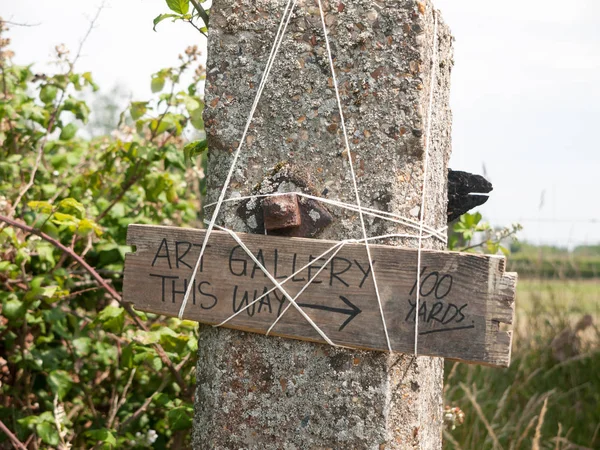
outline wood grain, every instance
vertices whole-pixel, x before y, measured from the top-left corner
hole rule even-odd
[[[418,354],[444,357],[468,362],[506,367],[510,363],[512,331],[517,273],[504,273],[505,261],[504,257],[453,252],[422,250]],[[354,348],[387,351],[386,340],[365,248],[359,244],[346,244],[297,300],[302,309],[336,345]],[[141,225],[129,225],[127,241],[137,249],[126,256],[124,280],[124,300],[131,303],[139,310],[176,317],[205,235],[205,230]],[[228,233],[213,231],[183,318],[207,324],[219,324],[254,299],[273,288],[273,284]],[[413,354],[414,342],[417,250],[373,244],[371,249],[387,327],[393,351]],[[243,242],[274,277],[281,283],[295,271],[336,244],[332,241],[239,234]],[[227,327],[264,334],[289,303],[278,289],[228,322]],[[308,322],[292,307],[281,318],[271,334],[284,337],[319,342],[325,342]],[[293,298],[325,261],[326,256],[282,285]]]

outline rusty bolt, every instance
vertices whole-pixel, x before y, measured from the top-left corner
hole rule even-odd
[[[262,203],[265,229],[269,231],[280,230],[299,227],[302,222],[300,209],[297,196],[296,194],[287,194],[279,196],[265,198]]]

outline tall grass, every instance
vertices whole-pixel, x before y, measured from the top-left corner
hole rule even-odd
[[[574,449],[600,449],[600,288],[600,281],[521,280],[518,287],[517,308],[512,364],[507,370],[450,362],[446,362],[445,401],[447,405],[460,408],[465,413],[464,424],[453,430],[445,430],[444,449],[504,449],[508,450],[529,449],[569,450]]]

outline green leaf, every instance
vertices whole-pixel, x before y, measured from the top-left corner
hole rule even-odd
[[[67,77],[68,79],[72,84],[75,89],[75,90],[79,91],[81,90],[81,86],[79,82],[80,80],[80,75],[75,73],[72,73]]]
[[[136,341],[144,345],[151,345],[159,342],[167,352],[182,353],[191,338],[189,334],[178,333],[168,327],[164,326],[156,330],[147,332],[141,330],[136,333]]]
[[[181,98],[186,109],[189,114],[190,114],[195,110],[199,108],[203,108],[204,104],[197,97],[181,93],[179,94]]]
[[[184,152],[184,156],[186,160],[190,160],[195,157],[199,155],[203,152],[207,150],[207,140],[205,139],[191,142],[184,146],[183,150]]]
[[[73,198],[66,198],[61,200],[59,204],[60,212],[73,215],[76,217],[80,218],[84,217],[85,213],[85,208],[82,203]]]
[[[97,430],[90,430],[85,432],[85,436],[89,438],[95,442],[99,442],[113,446],[117,446],[117,442],[115,437],[111,431],[107,429],[99,429]]]
[[[22,155],[15,154],[11,155],[6,158],[6,162],[13,164],[18,163],[23,160],[23,155]]]
[[[148,102],[133,102],[131,103],[130,112],[131,116],[133,120],[137,120],[143,116],[147,111],[147,108]]]
[[[181,116],[169,113],[162,115],[161,120],[155,119],[151,121],[150,128],[157,136],[164,132],[169,131],[174,132],[175,135],[180,135],[182,130],[179,120]]]
[[[164,154],[165,160],[166,158],[165,165],[165,170],[172,166],[182,170],[186,170],[185,164],[184,153],[180,151],[177,147],[173,146],[169,146]],[[172,185],[171,188],[175,189],[175,185]]]
[[[49,197],[53,196],[56,192],[57,190],[57,186],[53,184],[45,183],[40,186],[44,195],[45,196]]]
[[[179,14],[187,14],[189,10],[189,0],[166,0],[166,2],[169,8],[173,11]]]
[[[153,76],[151,80],[151,87],[152,93],[156,93],[161,91],[164,87],[165,83],[165,77],[163,76]]]
[[[55,370],[49,373],[48,379],[48,383],[53,393],[58,396],[59,399],[62,400],[71,388],[73,381],[69,373],[63,370]]]
[[[170,121],[163,119],[160,123],[157,119],[153,119],[150,124],[150,128],[151,130],[155,135],[159,135],[164,132],[171,127],[172,123]]]
[[[170,428],[174,431],[189,429],[192,423],[193,409],[187,406],[181,406],[172,409],[169,411],[167,416]]]
[[[197,339],[193,338],[191,338],[188,340],[187,347],[193,354],[196,354],[198,350],[198,343]]]
[[[23,427],[27,428],[31,428],[34,424],[40,423],[39,417],[34,415],[31,415],[17,420],[17,423]]]
[[[43,103],[48,104],[50,103],[56,98],[58,90],[56,86],[50,85],[44,85],[40,90],[40,99]]]
[[[124,203],[120,202],[117,202],[113,207],[111,211],[110,209],[110,216],[116,218],[121,218],[125,216],[125,207]]]
[[[83,79],[85,80],[85,84],[86,84],[92,87],[92,89],[94,92],[98,91],[99,87],[93,80],[91,73],[92,72],[86,72],[82,74]]]
[[[35,211],[40,212],[47,214],[51,213],[53,208],[51,204],[49,202],[45,201],[30,201],[29,203],[28,201],[28,206]]]
[[[17,299],[12,299],[3,303],[2,314],[5,317],[9,320],[13,320],[18,319],[24,317],[27,311],[27,307],[25,303]]]
[[[117,332],[121,332],[124,324],[125,314],[124,309],[119,307],[113,306],[108,306],[100,312],[98,316],[98,320],[103,324],[103,328],[108,331]]]
[[[180,334],[177,336],[161,336],[161,345],[168,351],[172,351],[181,354],[187,346],[191,336],[184,334]]]
[[[18,246],[19,242],[17,238],[16,233],[14,229],[10,227],[0,231],[0,243],[11,242],[12,242],[13,245]]]
[[[178,203],[179,199],[177,192],[177,191],[174,185],[172,185],[166,192],[166,198],[169,203],[174,204]]]
[[[36,425],[36,432],[40,439],[41,438],[43,442],[53,447],[57,447],[59,444],[59,436],[58,431],[55,424],[50,422],[43,422]]]
[[[153,398],[153,402],[161,407],[172,408],[174,405],[174,403],[169,395],[161,392]]]
[[[90,111],[90,110],[86,103],[82,101],[70,96],[65,101],[63,105],[64,110],[72,112],[78,120],[80,120],[85,123],[87,123]]]
[[[489,254],[496,254],[498,253],[500,244],[491,240],[488,240],[486,243],[487,249]]]
[[[79,224],[79,220],[74,216],[70,214],[67,214],[56,212],[53,216],[52,222],[59,226],[68,228],[71,231],[75,231]]]
[[[30,283],[30,288],[26,294],[24,298],[27,301],[40,300],[44,300],[51,299],[59,289],[59,286],[54,285],[52,286],[41,286],[47,281],[44,276],[35,276]]]
[[[155,370],[153,371],[159,372],[162,368],[163,367],[162,360],[158,357],[154,357],[148,362],[150,362],[150,366]]]
[[[174,14],[160,14],[160,15],[156,17],[153,21],[153,30],[156,31],[156,26],[162,21],[168,18],[172,18],[176,19],[181,17],[180,15]]]
[[[132,366],[138,366],[148,360],[150,361],[153,357],[153,351],[147,349],[139,346],[135,346],[135,352],[132,351]]]
[[[38,241],[35,246],[35,247],[39,260],[48,262],[53,267],[55,263],[54,252],[54,246],[46,241]]]
[[[57,286],[48,286],[46,287],[42,287],[39,294],[40,297],[50,299],[54,296],[57,291],[59,287]]]
[[[135,122],[136,128],[136,132],[141,135],[143,135],[145,126],[149,121],[149,119],[145,119],[147,120],[138,120]]]
[[[0,261],[0,272],[6,272],[13,269],[18,266],[13,264],[9,261]]]
[[[130,344],[123,348],[122,351],[120,362],[121,362],[121,366],[127,368],[133,368],[133,355],[134,353],[133,344],[130,343]]]
[[[21,107],[24,118],[32,120],[36,122],[44,125],[47,117],[50,115],[45,109],[40,106],[35,104],[32,102],[27,102],[29,103],[24,103]]]
[[[456,249],[458,242],[458,236],[454,234],[451,234],[448,240],[448,248],[449,250],[453,250]]]
[[[70,123],[65,126],[62,129],[59,139],[66,141],[71,140],[75,135],[78,129],[76,125],[74,123]]]
[[[23,248],[18,249],[15,258],[15,263],[19,266],[21,266],[30,262],[31,258],[30,252],[28,248],[27,247],[23,247]]]
[[[87,337],[81,337],[73,340],[72,343],[75,350],[78,356],[86,356],[90,353],[91,345],[91,338]]]
[[[82,219],[79,223],[77,230],[77,234],[81,236],[87,236],[93,231],[96,237],[100,237],[103,233],[102,229],[99,225],[92,221],[87,219]]]
[[[144,345],[149,345],[154,344],[159,342],[163,334],[167,334],[176,335],[176,332],[169,328],[163,327],[159,329],[152,331],[145,331],[141,330],[136,333],[136,341]]]
[[[194,127],[195,128],[199,130],[204,130],[203,114],[203,108],[197,108],[191,113],[190,118],[191,123]]]

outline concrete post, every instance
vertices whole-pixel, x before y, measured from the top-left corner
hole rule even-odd
[[[370,449],[441,448],[443,359],[346,350],[302,342],[203,326],[200,337],[194,434],[194,449]],[[424,146],[431,71],[433,32],[433,8],[430,0],[331,0],[323,2],[363,204],[418,219],[423,184]],[[316,191],[330,198],[353,203],[353,192],[328,65],[317,3],[312,0],[299,1],[246,143],[229,194],[247,195],[279,161],[286,161],[305,174]],[[213,0],[208,51],[205,121],[209,138],[209,201],[217,198],[247,118],[286,0]],[[446,219],[446,177],[450,148],[449,78],[453,62],[450,31],[439,17],[439,48],[425,216],[428,226],[443,227]],[[320,238],[333,239],[361,237],[357,215],[330,208],[335,220]],[[249,231],[232,205],[223,208],[219,221],[237,231]],[[367,219],[369,235],[398,232],[396,225],[377,220]],[[395,240],[389,244],[416,246],[415,240]],[[425,246],[442,249],[440,242],[426,241]]]

